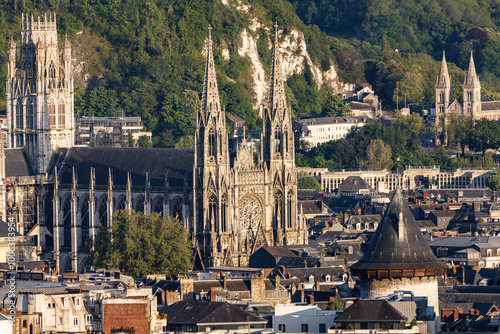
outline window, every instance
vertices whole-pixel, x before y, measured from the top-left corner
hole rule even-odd
[[[286,325],[284,324],[279,324],[278,327],[278,331],[282,332],[286,332]]]
[[[66,307],[68,306],[68,300],[65,296],[65,298],[63,298],[63,306]]]
[[[78,298],[75,298],[74,302],[75,306],[80,306],[80,298],[76,297]]]
[[[90,305],[93,306],[94,306],[94,299],[92,296],[90,299]]]
[[[326,324],[319,324],[319,333],[326,333]]]
[[[86,325],[92,325],[92,315],[86,315]]]
[[[301,324],[301,331],[304,332],[308,332],[308,324]]]
[[[73,324],[74,326],[78,326],[79,324],[79,318],[78,317],[74,317],[73,320]]]

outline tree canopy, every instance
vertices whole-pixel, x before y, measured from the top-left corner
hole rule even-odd
[[[188,270],[192,263],[192,250],[188,240],[188,233],[184,228],[179,220],[168,217],[162,217],[155,212],[149,216],[129,210],[123,210],[115,213],[111,230],[101,226],[96,238],[93,249],[90,253],[90,261],[93,266],[99,268],[119,268],[123,273],[136,277],[143,277],[149,273],[161,273],[169,275],[175,275],[181,271]]]

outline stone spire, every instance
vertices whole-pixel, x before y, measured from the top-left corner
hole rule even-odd
[[[270,90],[269,97],[269,111],[271,119],[275,119],[276,111],[286,107],[286,103],[285,90],[283,78],[281,61],[279,52],[278,35],[278,26],[275,22],[275,38],[274,45],[273,64],[272,69]]]
[[[451,83],[450,76],[448,71],[447,64],[445,56],[445,51],[443,51],[443,54],[441,66],[440,73],[437,79],[435,88],[451,88],[452,84]]]
[[[209,114],[213,115],[219,112],[220,108],[220,104],[214,60],[213,55],[211,33],[212,28],[210,25],[208,28],[209,33],[207,47],[207,54],[206,65],[202,97],[202,112],[205,117]]]
[[[90,173],[89,191],[89,196],[91,201],[93,201],[94,197],[95,189],[95,169],[92,167],[91,166]]]
[[[55,177],[54,182],[54,198],[58,197],[59,187],[58,171],[57,167],[55,167],[54,172]]]
[[[469,65],[468,72],[464,82],[464,88],[473,88],[479,86],[480,84],[478,76],[477,76],[474,62],[473,55],[472,51],[471,50]]]

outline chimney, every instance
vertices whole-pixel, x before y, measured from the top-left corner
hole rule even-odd
[[[276,289],[278,289],[278,288],[281,284],[281,279],[279,275],[276,275],[275,277],[275,281]]]
[[[291,288],[291,295],[294,295],[297,289],[296,285],[294,284],[296,283],[292,283]]]
[[[315,284],[315,289],[316,291],[320,291],[320,285],[319,281],[316,281]]]
[[[211,287],[210,294],[210,301],[212,302],[216,302],[217,300],[216,288],[215,287]]]
[[[304,289],[299,290],[301,291],[301,303],[304,303],[305,299],[305,293]]]
[[[459,313],[458,309],[455,309],[453,312],[453,317],[454,321],[457,321],[459,317]]]
[[[193,279],[186,276],[181,276],[183,277],[179,277],[179,279],[181,299],[183,301],[193,300],[193,296],[194,286]]]
[[[222,280],[223,288],[226,292],[227,290],[227,275],[225,274],[220,274],[222,275]]]
[[[320,268],[323,267],[323,261],[321,258],[318,263]]]
[[[302,261],[304,262],[304,268],[307,268],[307,261],[306,260]]]
[[[264,277],[251,277],[251,301],[254,302],[265,302],[266,300],[266,291]]]
[[[27,311],[28,315],[32,315],[34,312],[34,305],[30,302],[28,302],[28,307]]]
[[[312,294],[307,296],[309,306],[310,305],[314,305],[314,297]]]

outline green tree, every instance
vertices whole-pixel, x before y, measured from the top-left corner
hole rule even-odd
[[[373,139],[367,147],[366,152],[367,160],[365,166],[373,170],[381,170],[385,169],[390,171],[393,165],[391,147],[385,144],[382,139]]]
[[[94,248],[90,253],[90,261],[96,268],[106,268],[111,267],[120,269],[123,273],[136,277],[143,277],[149,273],[161,273],[169,275],[174,275],[181,271],[189,269],[191,265],[192,251],[188,240],[188,233],[183,227],[179,220],[168,217],[162,217],[155,212],[149,216],[129,210],[123,210],[115,213],[111,232],[102,226],[96,238]]]
[[[149,137],[145,135],[144,136],[140,136],[138,140],[137,141],[137,146],[141,148],[152,148],[153,146],[153,145]]]
[[[336,298],[333,298],[328,302],[326,310],[344,310],[345,308],[345,304],[340,301]]]
[[[500,171],[495,171],[497,172],[493,172],[487,179],[486,182],[486,186],[492,190],[493,191],[500,191]]]
[[[472,133],[469,144],[469,148],[474,151],[478,152],[482,152],[483,157],[487,149],[492,149],[497,150],[500,146],[500,126],[497,122],[482,118],[482,119],[475,121]]]
[[[347,105],[343,104],[342,100],[340,96],[334,93],[332,87],[325,84],[323,85],[320,93],[321,95],[321,115],[325,117],[340,116],[348,115],[352,113],[352,109]]]
[[[322,189],[318,181],[313,177],[299,173],[297,175],[297,188],[300,189],[313,189],[319,191],[317,192],[322,192]]]

